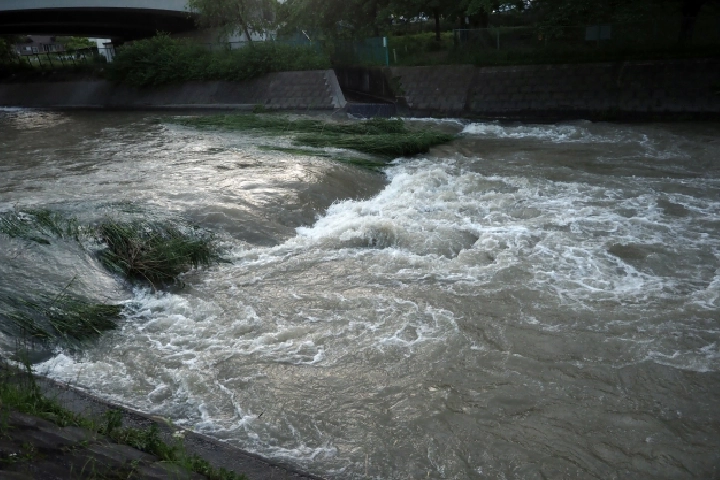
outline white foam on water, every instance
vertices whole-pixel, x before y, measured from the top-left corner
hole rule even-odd
[[[462,133],[470,135],[476,135],[497,138],[524,139],[535,139],[566,143],[579,142],[611,142],[617,140],[612,138],[590,133],[587,127],[575,124],[549,125],[503,125],[495,123],[472,123],[465,126]]]
[[[273,248],[238,245],[230,253],[232,262],[198,275],[190,294],[155,293],[145,289],[135,289],[119,333],[108,335],[104,355],[77,357],[62,353],[37,368],[42,373],[99,391],[109,399],[151,412],[171,416],[180,424],[227,439],[238,439],[255,452],[304,464],[321,460],[328,470],[340,472],[358,458],[335,444],[330,433],[300,425],[301,410],[259,418],[265,405],[289,400],[284,389],[302,390],[314,373],[328,381],[340,372],[358,376],[367,368],[399,362],[422,365],[442,361],[446,346],[483,355],[513,350],[507,330],[517,322],[527,329],[568,336],[576,332],[606,333],[606,341],[618,344],[629,363],[651,362],[694,371],[720,371],[716,331],[698,331],[709,313],[718,309],[719,274],[703,270],[703,258],[720,251],[720,238],[703,234],[696,221],[720,215],[720,202],[710,198],[701,199],[688,194],[666,194],[648,180],[623,179],[605,184],[555,180],[530,174],[488,173],[484,158],[424,158],[398,160],[387,168],[388,185],[372,199],[337,201],[311,226],[299,227],[295,236]],[[508,127],[473,123],[464,133],[514,139],[531,138],[556,142],[612,142],[595,138],[586,125]],[[503,298],[502,294],[523,305],[516,318],[485,320],[482,304],[469,320],[455,313],[446,298]],[[679,348],[666,334],[670,330],[699,335],[694,348]],[[661,205],[664,200],[683,205],[688,216],[670,216]],[[602,312],[591,320],[567,317],[572,312]],[[708,179],[682,180],[684,187],[704,188]],[[439,456],[429,459],[438,473],[448,467]],[[466,325],[480,325],[484,332],[473,338]],[[529,301],[515,298],[522,291],[531,293]],[[700,319],[684,315],[691,307]],[[270,392],[255,404],[252,396]],[[662,318],[671,309],[673,319]]]
[[[404,118],[394,118],[396,119],[400,119],[406,122],[429,123],[439,125],[450,125],[463,127],[467,123],[462,120],[453,118],[442,118],[420,117],[408,117]]]
[[[717,372],[720,368],[720,351],[716,343],[714,342],[710,344],[693,350],[677,350],[670,353],[665,353],[655,350],[649,350],[645,360],[675,368],[703,373],[708,372]]]

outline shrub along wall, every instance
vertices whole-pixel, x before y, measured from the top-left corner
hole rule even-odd
[[[221,80],[228,81],[241,81],[253,79],[272,72],[322,70],[330,68],[330,62],[327,56],[310,46],[298,46],[272,42],[256,42],[246,47],[234,50],[226,49],[215,51],[209,50],[204,46],[185,39],[173,39],[166,35],[159,35],[153,38],[137,41],[132,44],[119,48],[113,63],[109,65],[107,74],[110,80],[136,87],[157,86],[195,81]]]

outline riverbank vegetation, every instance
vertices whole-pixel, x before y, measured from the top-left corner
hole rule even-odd
[[[212,50],[205,45],[183,39],[174,39],[163,33],[152,38],[136,41],[131,44],[118,48],[116,56],[107,68],[107,76],[114,81],[136,87],[147,87],[181,83],[191,81],[210,81],[214,80],[237,81],[249,80],[271,72],[288,71],[322,70],[330,68],[330,60],[324,53],[310,46],[297,46],[274,42],[256,42],[243,48]]]
[[[38,435],[31,435],[21,441],[13,442],[15,436],[24,434],[10,425],[8,419],[13,411],[47,420],[60,427],[72,426],[84,429],[90,435],[78,435],[77,429],[69,438],[86,438],[62,454],[57,460],[59,471],[69,463],[72,470],[72,461],[63,457],[77,456],[78,460],[86,464],[94,461],[93,445],[107,445],[107,440],[136,449],[157,457],[158,461],[179,469],[176,473],[193,472],[203,475],[210,480],[247,480],[246,476],[215,467],[198,455],[187,452],[182,440],[183,431],[176,431],[172,441],[164,440],[175,430],[170,424],[163,429],[168,431],[164,436],[156,422],[141,428],[124,427],[122,412],[115,410],[109,410],[101,416],[94,418],[77,414],[63,407],[61,403],[45,394],[35,380],[29,364],[23,368],[14,366],[0,359],[0,432],[9,448],[17,442],[20,451],[0,459],[0,471],[4,464],[32,463],[38,459],[38,450],[34,444]],[[141,466],[139,462],[132,465],[122,478],[135,478],[132,471]],[[91,474],[77,471],[77,478],[96,478]],[[113,478],[121,478],[120,472],[114,472]],[[117,457],[122,458],[123,451],[119,451]],[[41,447],[48,446],[40,442]],[[103,475],[97,478],[108,478]]]
[[[372,119],[367,121],[345,122],[335,122],[312,119],[292,119],[283,115],[261,114],[226,114],[197,117],[173,118],[167,122],[198,128],[218,128],[237,131],[250,131],[258,135],[289,135],[295,145],[316,148],[338,148],[349,149],[387,159],[426,153],[434,146],[450,142],[455,139],[456,135],[425,128],[412,129],[401,119]]]

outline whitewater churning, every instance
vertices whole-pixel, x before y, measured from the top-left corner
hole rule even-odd
[[[128,284],[104,270],[81,244],[32,244],[0,235],[0,287],[4,296],[74,280],[73,293],[95,301],[111,300],[124,306],[119,328],[79,351],[58,349],[37,360],[37,370],[108,398],[330,478],[416,479],[537,478],[712,478],[720,461],[720,326],[720,168],[717,162],[719,125],[622,125],[579,123],[554,125],[436,122],[459,139],[416,157],[395,159],[381,174],[332,159],[355,154],[329,147],[293,155],[291,138],[162,124],[148,114],[87,113],[57,114],[19,110],[0,113],[0,210],[43,208],[73,216],[83,225],[108,217],[192,224],[215,234],[226,262],[184,275],[185,288],[162,292]],[[3,349],[14,341],[3,333]]]

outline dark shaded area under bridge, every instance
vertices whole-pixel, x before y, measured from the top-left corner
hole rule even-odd
[[[146,3],[147,7],[142,8],[132,5],[132,2],[116,2],[120,4],[131,4],[131,6],[71,6],[74,2],[52,2],[56,5],[40,8],[12,9],[5,1],[0,1],[0,30],[3,34],[36,35],[73,35],[110,38],[124,41],[150,37],[158,32],[175,33],[186,32],[195,28],[195,20],[190,12],[177,9],[156,9],[151,2]],[[77,2],[87,5],[93,2]],[[101,4],[107,5],[113,2],[101,2]]]

